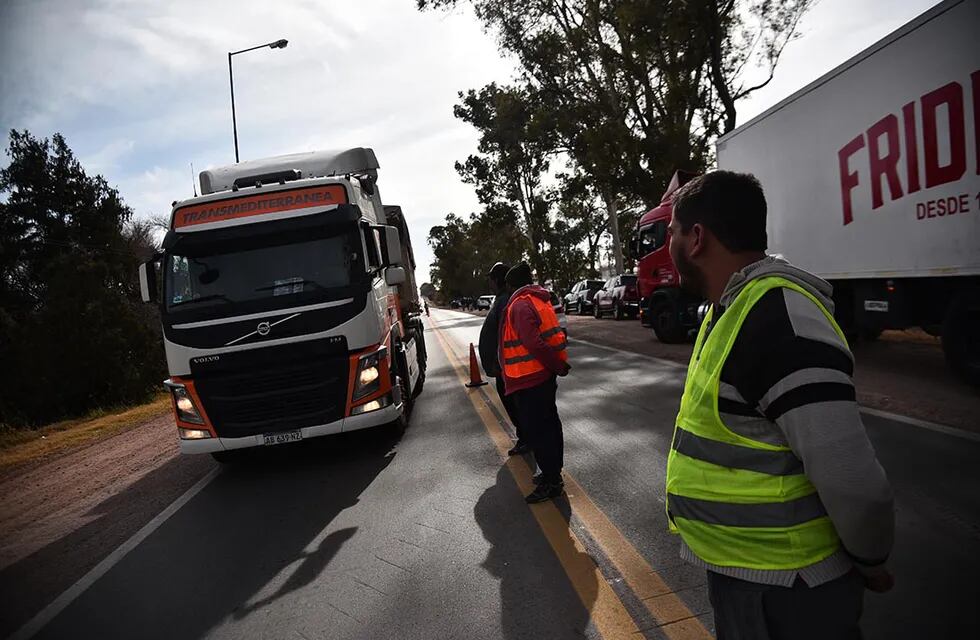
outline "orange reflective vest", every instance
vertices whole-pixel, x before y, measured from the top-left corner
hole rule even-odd
[[[544,370],[544,366],[522,343],[512,321],[512,311],[514,302],[521,299],[527,299],[532,303],[540,318],[539,330],[542,340],[557,352],[557,356],[563,361],[567,362],[568,358],[566,349],[567,343],[566,337],[560,326],[554,310],[550,303],[530,294],[526,294],[513,298],[507,306],[503,334],[502,353],[503,357],[502,366],[505,376],[514,379],[534,374]]]

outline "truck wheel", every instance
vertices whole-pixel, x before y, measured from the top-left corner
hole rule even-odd
[[[586,316],[586,310],[584,305],[584,301],[582,299],[578,299],[576,308],[578,316]]]
[[[594,318],[598,319],[602,318],[601,310],[598,302],[594,300],[593,305],[593,314]]]
[[[393,354],[391,372],[391,380],[393,389],[398,386],[403,407],[400,415],[388,425],[393,432],[400,435],[407,428],[413,403],[413,397],[409,388],[408,369],[405,359],[405,355],[399,343]]]
[[[971,289],[962,291],[954,297],[947,311],[942,333],[942,345],[947,362],[950,368],[970,384],[980,386],[980,289]]]
[[[651,316],[650,320],[656,335],[659,341],[666,344],[678,344],[687,341],[687,331],[676,322],[676,313],[673,305],[667,300],[661,299],[651,302]]]
[[[618,321],[623,320],[625,317],[623,313],[622,308],[620,303],[617,299],[614,303],[614,319]]]

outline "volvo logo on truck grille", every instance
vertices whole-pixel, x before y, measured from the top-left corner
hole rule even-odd
[[[296,313],[272,323],[265,321],[262,322],[257,325],[256,330],[239,337],[225,344],[225,346],[231,346],[255,335],[266,336],[271,332],[271,328],[277,325],[299,316],[303,313]]]

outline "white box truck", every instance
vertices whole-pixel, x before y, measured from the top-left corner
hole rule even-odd
[[[980,383],[980,38],[980,0],[947,0],[717,141],[718,168],[755,174],[763,185],[769,206],[768,229],[770,250],[833,283],[837,317],[849,334],[873,338],[883,330],[919,326],[932,335],[941,336],[949,365],[968,379]]]
[[[336,152],[310,152],[244,162],[201,172],[202,196],[174,203],[170,226],[163,243],[163,253],[139,268],[143,300],[159,303],[170,379],[164,383],[170,391],[182,453],[209,453],[224,463],[239,449],[298,441],[314,437],[384,425],[403,426],[425,379],[426,351],[414,274],[415,262],[402,208],[382,204],[376,183],[378,163],[373,150],[359,147]]]

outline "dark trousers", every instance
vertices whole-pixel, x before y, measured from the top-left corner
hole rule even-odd
[[[811,589],[799,577],[791,588],[748,582],[707,571],[709,599],[713,608],[717,640],[861,640],[859,620],[862,613],[864,582],[859,573],[855,571]]]
[[[511,423],[514,426],[517,439],[519,444],[526,444],[520,423],[515,400],[513,395],[505,395],[505,390],[503,374],[494,379],[497,392],[508,416]]]
[[[542,472],[544,480],[548,482],[559,482],[563,463],[563,439],[562,426],[558,413],[556,403],[557,382],[554,376],[547,381],[534,387],[517,391],[511,394],[515,397],[519,421],[534,452],[535,459]]]

